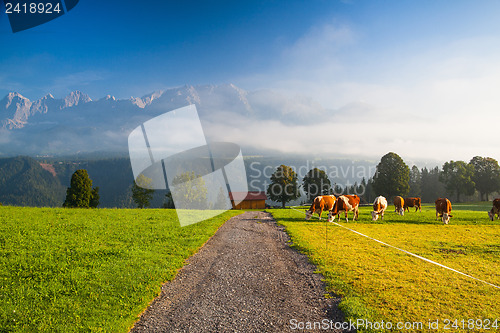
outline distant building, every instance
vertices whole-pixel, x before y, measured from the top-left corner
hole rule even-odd
[[[264,191],[249,191],[248,193],[244,192],[230,192],[229,194],[231,202],[233,209],[265,209],[266,207],[265,201],[268,197]],[[235,199],[237,201],[242,201],[237,205],[234,204]]]

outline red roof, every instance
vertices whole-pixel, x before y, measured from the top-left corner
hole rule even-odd
[[[263,191],[250,191],[248,192],[229,192],[230,200],[242,201],[244,200],[248,201],[257,200],[267,200],[267,196],[265,192]]]

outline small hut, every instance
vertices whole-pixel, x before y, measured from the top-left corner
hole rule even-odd
[[[248,192],[230,192],[229,195],[233,209],[265,209],[266,207],[265,201],[267,198],[265,191],[250,191]],[[236,205],[234,203],[235,199],[237,201],[242,201]]]

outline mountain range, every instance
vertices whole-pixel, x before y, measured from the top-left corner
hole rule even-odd
[[[16,92],[8,93],[0,102],[0,155],[41,154],[72,154],[82,152],[127,152],[127,137],[132,130],[147,120],[171,110],[195,103],[208,140],[214,135],[213,139],[235,141],[230,135],[227,136],[219,130],[209,130],[223,124],[229,129],[243,127],[247,123],[257,123],[264,120],[273,120],[285,124],[307,123],[318,117],[326,117],[326,110],[319,104],[309,99],[297,96],[291,98],[270,90],[246,91],[231,84],[220,85],[186,86],[152,92],[142,97],[132,97],[128,99],[118,99],[109,95],[93,101],[85,92],[75,91],[63,98],[58,99],[49,94],[37,100],[33,101]],[[243,146],[250,142],[236,142]]]

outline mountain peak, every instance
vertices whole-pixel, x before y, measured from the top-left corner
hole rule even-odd
[[[159,90],[143,96],[142,98],[136,97],[130,97],[129,101],[133,104],[143,109],[148,106],[156,100],[163,96],[163,95],[165,91],[163,90]]]
[[[62,108],[70,107],[78,105],[82,103],[86,103],[92,101],[90,97],[86,94],[85,94],[78,90],[71,92],[69,95],[64,98],[64,104]]]
[[[4,119],[0,119],[1,123],[1,127],[10,129],[23,127],[27,120],[30,114],[30,110],[32,103],[29,99],[16,92],[10,92],[1,102],[1,108],[6,111],[7,117]]]
[[[7,94],[6,98],[11,101],[15,98],[26,100],[30,100],[28,99],[19,93],[17,92],[11,92]]]
[[[108,100],[114,101],[117,99],[113,96],[108,94],[109,95],[107,95],[103,98],[101,100],[109,101]]]

